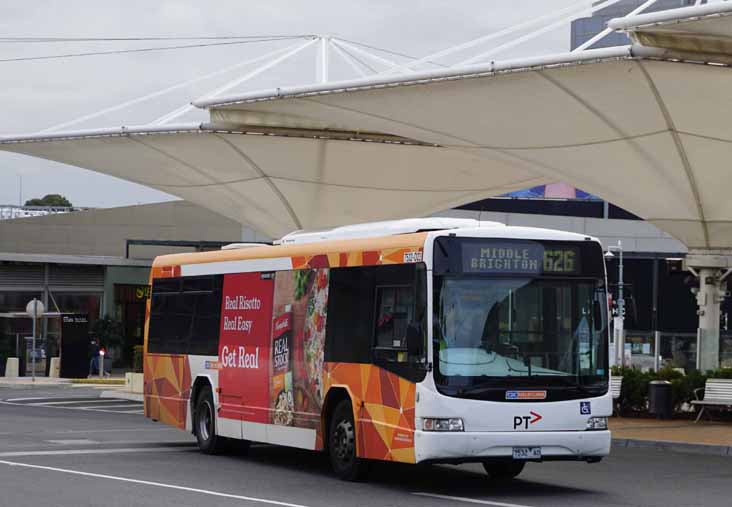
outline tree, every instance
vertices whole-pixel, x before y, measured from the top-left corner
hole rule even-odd
[[[96,320],[91,329],[93,335],[100,340],[100,344],[104,347],[116,347],[121,345],[124,338],[124,324],[108,315],[103,318]]]
[[[72,203],[65,197],[59,194],[48,194],[41,198],[36,198],[28,200],[25,203],[26,206],[42,206],[65,207],[73,207]]]

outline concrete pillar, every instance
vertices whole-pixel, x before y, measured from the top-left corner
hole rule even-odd
[[[719,368],[720,330],[720,306],[726,293],[722,289],[721,277],[718,269],[703,268],[699,270],[699,289],[696,295],[699,319],[697,363],[699,370],[704,371]]]
[[[49,378],[60,378],[60,357],[51,357],[50,359]]]
[[[732,251],[710,251],[690,250],[689,254],[685,260],[685,266],[699,278],[699,288],[695,289],[699,320],[697,346],[697,368],[702,371],[720,368],[720,320],[721,304],[726,296],[725,281],[732,271]]]
[[[19,376],[19,359],[15,357],[8,357],[6,361],[5,376],[7,378],[15,378]]]

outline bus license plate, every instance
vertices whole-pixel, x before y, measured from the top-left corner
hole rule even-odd
[[[513,459],[520,460],[530,460],[541,459],[541,447],[513,447]]]

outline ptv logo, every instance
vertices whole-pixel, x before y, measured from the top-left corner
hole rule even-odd
[[[516,429],[521,428],[528,429],[530,424],[533,424],[541,420],[543,417],[537,413],[530,411],[530,415],[526,416],[514,416],[513,423],[513,428]]]

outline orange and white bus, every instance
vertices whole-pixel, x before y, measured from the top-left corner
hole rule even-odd
[[[145,416],[194,433],[203,452],[214,453],[232,439],[328,451],[335,473],[348,480],[361,476],[371,459],[412,463],[483,463],[488,474],[499,479],[516,477],[527,461],[570,460],[597,462],[610,451],[610,434],[606,425],[613,408],[609,390],[606,276],[601,244],[596,239],[577,234],[457,219],[417,219],[337,228],[326,232],[289,234],[274,245],[236,247],[220,251],[160,256],[153,262],[152,287],[145,338]]]

